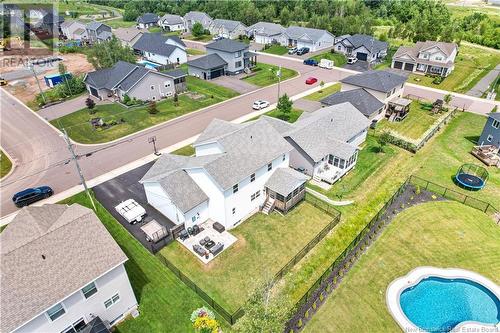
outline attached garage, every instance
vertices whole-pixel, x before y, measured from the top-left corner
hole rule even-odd
[[[366,61],[368,57],[368,54],[366,53],[361,52],[357,52],[357,55],[356,56],[358,60]]]
[[[402,69],[403,67],[403,63],[399,61],[395,61],[394,64],[394,68],[397,69]]]
[[[218,54],[214,53],[187,62],[188,70],[188,74],[206,80],[210,80],[222,76],[226,74],[227,62],[222,59]]]
[[[413,71],[414,68],[414,64],[410,63],[405,63],[404,70],[409,71]]]
[[[214,69],[210,71],[210,79],[213,79],[224,75],[224,68],[220,68],[218,69]]]

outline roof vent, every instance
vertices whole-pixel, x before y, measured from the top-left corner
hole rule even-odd
[[[253,136],[251,134],[250,139],[253,139]]]
[[[43,253],[42,255],[42,259],[45,260],[46,258],[46,257]]]
[[[331,122],[333,122],[333,118],[331,118]]]

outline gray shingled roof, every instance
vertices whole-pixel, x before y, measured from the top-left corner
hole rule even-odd
[[[321,103],[329,106],[343,103],[348,102],[352,104],[353,106],[367,117],[370,117],[376,113],[382,108],[383,108],[384,104],[371,94],[362,88],[347,91],[339,92],[330,95],[324,98],[320,101]]]
[[[454,43],[441,42],[433,41],[428,41],[424,42],[418,42],[413,46],[400,46],[393,56],[393,59],[398,59],[403,56],[406,55],[413,59],[415,61],[426,63],[433,63],[430,61],[425,59],[419,58],[418,60],[418,55],[422,50],[426,50],[430,48],[437,47],[444,52],[444,53],[448,58],[458,46]],[[446,64],[451,66],[452,61]]]
[[[490,112],[492,113],[488,113],[488,116],[496,120],[500,121],[500,113],[498,112]]]
[[[184,15],[184,19],[187,21],[191,21],[192,25],[193,24],[197,22],[201,24],[206,29],[208,29],[211,22],[212,22],[212,18],[207,14],[203,12],[195,11],[191,11]]]
[[[149,24],[153,23],[157,23],[159,18],[158,15],[157,15],[153,13],[146,13],[137,18],[137,23]]]
[[[206,46],[207,49],[220,50],[218,51],[229,52],[233,52],[242,51],[249,48],[249,45],[248,45],[244,43],[229,39],[221,39],[221,40],[213,42],[207,45]]]
[[[87,23],[86,28],[88,30],[97,30],[101,25],[105,25],[105,24],[100,22],[94,21]]]
[[[179,78],[182,77],[187,76],[187,75],[184,70],[180,69],[174,69],[176,70],[172,70],[162,73],[164,74],[175,79],[175,78]]]
[[[240,21],[221,19],[214,19],[212,25],[217,29],[223,27],[226,29],[230,32],[236,29],[239,25],[243,25],[244,29],[246,28]]]
[[[209,124],[202,133],[201,133],[193,144],[196,145],[201,143],[213,141],[217,138],[224,135],[231,133],[245,125],[233,123],[215,118]]]
[[[407,76],[384,70],[372,70],[358,74],[349,76],[341,80],[341,82],[353,85],[364,88],[371,89],[376,91],[380,91],[386,93],[390,91],[394,88],[400,86],[407,81]]]
[[[281,134],[283,134],[287,132],[292,130],[294,128],[292,124],[286,121],[281,120],[277,118],[264,115],[260,117],[264,119],[271,125],[271,126]]]
[[[285,28],[279,24],[272,23],[268,22],[258,22],[251,26],[246,29],[246,31],[252,34],[257,33],[261,35],[270,36],[272,36],[280,34],[284,32],[285,32]]]
[[[365,48],[373,53],[375,53],[379,52],[388,48],[388,44],[389,43],[380,41],[371,36],[362,34],[356,34],[351,36],[347,36],[345,39],[346,39],[356,48],[361,47],[359,46],[364,46]]]
[[[306,35],[315,42],[319,41],[324,34],[326,33],[332,35],[326,30],[316,29],[297,26],[291,26],[287,28],[286,27],[285,33],[290,37],[295,39],[299,39],[304,35]]]
[[[2,284],[0,302],[0,332],[10,332],[86,285],[111,269],[125,262],[127,258],[97,217],[91,210],[77,204],[69,205],[46,205],[39,207],[26,207],[19,211],[12,221],[0,235],[1,250],[0,273]]]
[[[278,168],[270,177],[265,184],[265,187],[269,188],[269,189],[286,197],[287,195],[291,193],[297,188],[301,185],[305,183],[309,178],[308,176],[290,168],[286,167],[287,168]]]
[[[227,65],[227,62],[221,58],[218,54],[214,53],[213,54],[209,54],[193,60],[187,62],[187,65],[190,66],[206,70],[208,70],[216,68],[223,67]]]
[[[165,14],[160,18],[160,22],[165,23],[168,25],[180,24],[184,24],[184,21],[182,17],[178,15],[169,14]]]
[[[44,24],[59,24],[64,22],[65,21],[64,17],[53,13],[49,13],[45,15],[42,20]]]
[[[178,48],[177,46],[171,44],[167,44],[168,37],[166,37],[160,33],[146,33],[141,36],[133,46],[134,49],[145,52],[148,52],[168,57],[171,55],[174,50]]]
[[[149,32],[145,29],[139,29],[134,26],[135,27],[122,28],[118,28],[113,31],[114,35],[119,39],[128,42],[132,41],[135,38],[140,34],[148,33]]]

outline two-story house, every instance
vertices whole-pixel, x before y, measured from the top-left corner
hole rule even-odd
[[[183,71],[179,70],[168,72],[160,72],[135,64],[119,61],[111,68],[102,69],[87,73],[84,79],[89,94],[102,100],[106,99],[113,100],[117,99],[121,101],[126,95],[131,98],[135,98],[144,101],[157,101],[163,98],[173,97],[175,93],[180,93],[186,90],[185,79],[186,75]]]
[[[309,28],[297,26],[291,26],[286,28],[284,33],[280,36],[278,40],[281,45],[288,47],[295,47],[300,48],[307,47],[312,52],[331,47],[334,45],[334,37],[331,33],[326,30]]]
[[[478,141],[478,145],[491,145],[496,147],[497,149],[500,148],[500,112],[488,113],[488,119],[485,125]]]
[[[186,29],[186,25],[183,17],[182,17],[178,15],[169,14],[165,14],[159,19],[158,23],[160,27],[166,31],[185,31]]]
[[[79,21],[66,21],[61,24],[61,31],[65,38],[69,40],[83,40],[87,39],[86,25],[83,23]]]
[[[184,20],[186,25],[187,30],[190,31],[195,23],[200,23],[205,30],[209,30],[210,27],[213,21],[213,19],[207,14],[203,12],[195,11],[191,11],[185,14],[184,16]]]
[[[281,35],[285,32],[285,28],[279,24],[267,22],[259,22],[247,28],[246,32],[248,37],[251,38],[253,37],[255,42],[261,44],[266,44],[277,43]]]
[[[92,21],[86,25],[86,32],[88,39],[91,43],[97,43],[110,40],[113,36],[111,27],[103,23],[95,21]]]
[[[145,13],[137,18],[136,23],[137,23],[137,27],[143,29],[147,29],[151,27],[157,26],[159,18],[157,14],[151,13]]]
[[[188,62],[188,74],[205,79],[213,79],[222,75],[233,75],[241,73],[247,68],[253,67],[257,62],[255,53],[249,51],[249,45],[244,43],[228,39],[223,39],[206,45],[207,55]]]
[[[137,316],[137,302],[124,266],[127,257],[92,210],[76,204],[70,206],[64,205],[47,204],[40,207],[26,207],[20,210],[14,218],[0,235],[1,248],[0,323],[0,331],[7,333],[48,332],[77,332],[83,330],[90,333],[89,327],[100,327],[99,332],[109,332],[109,327],[125,319],[128,315]]]
[[[145,33],[134,43],[133,48],[136,52],[140,53],[147,60],[161,65],[176,64],[182,64],[187,62],[186,46],[178,36],[166,36],[160,33]]]
[[[135,27],[129,27],[127,28],[118,28],[113,30],[113,33],[118,40],[120,41],[123,46],[127,46],[133,48],[134,44],[139,40],[142,35],[148,33],[148,30],[144,29],[139,29]]]
[[[220,36],[224,38],[234,39],[245,35],[247,27],[239,21],[230,20],[222,19],[214,19],[209,27],[209,30],[211,34],[216,36]]]
[[[354,56],[359,60],[373,62],[386,56],[387,54],[388,43],[380,41],[371,36],[362,34],[356,34],[354,35],[345,35],[335,39],[335,43],[334,48],[335,52],[341,53],[347,56]]]
[[[391,67],[395,69],[399,69],[419,74],[433,74],[445,77],[449,75],[454,70],[454,62],[458,51],[458,47],[455,43],[451,43],[430,41],[418,42],[412,47],[402,46],[397,50],[393,57]]]

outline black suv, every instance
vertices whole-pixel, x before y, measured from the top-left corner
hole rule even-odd
[[[23,207],[35,202],[49,197],[53,194],[53,190],[48,186],[40,186],[42,187],[30,188],[26,189],[15,194],[12,199],[14,203],[17,207]]]

